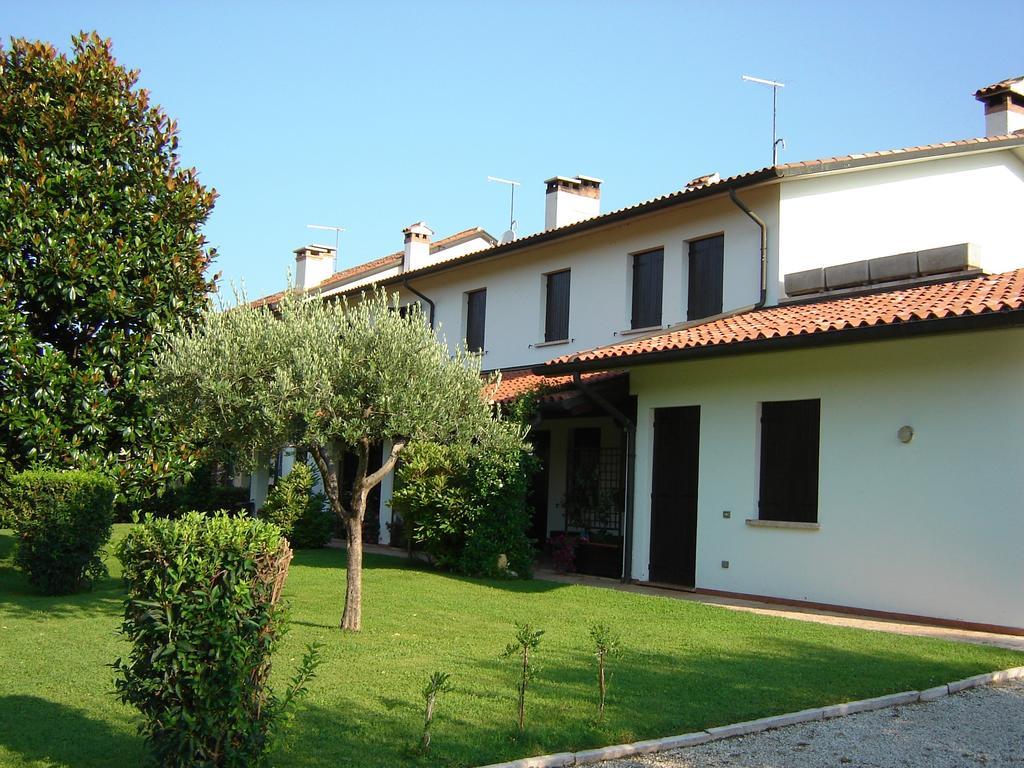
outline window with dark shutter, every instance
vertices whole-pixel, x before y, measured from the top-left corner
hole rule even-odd
[[[633,255],[632,274],[632,303],[631,328],[636,329],[660,325],[662,321],[663,267],[663,249],[658,249]]]
[[[467,301],[466,340],[467,349],[472,352],[484,352],[485,317],[486,311],[486,288],[466,293]]]
[[[761,439],[759,519],[766,520],[817,523],[817,517],[820,416],[820,399],[795,401],[765,402],[761,404]]]
[[[715,315],[720,314],[723,308],[724,242],[724,235],[719,235],[689,242],[688,262],[688,305],[687,320],[696,320]]]
[[[544,341],[549,342],[569,339],[570,270],[565,270],[559,272],[547,274],[546,281],[545,330]]]

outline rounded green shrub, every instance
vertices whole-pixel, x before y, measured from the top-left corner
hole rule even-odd
[[[107,573],[103,560],[103,546],[110,538],[113,520],[114,484],[109,478],[93,472],[75,471],[33,470],[14,475],[5,494],[9,517],[16,534],[15,565],[27,575],[30,583],[46,595],[67,594],[89,586]]]
[[[536,461],[527,451],[514,426],[496,422],[487,439],[468,445],[419,444],[408,449],[400,466],[392,504],[401,515],[407,531],[411,529],[416,544],[440,566],[467,575],[498,577],[530,577],[534,551],[526,532],[531,522],[527,496]]]
[[[132,645],[129,655],[114,662],[118,697],[143,713],[140,730],[159,766],[263,766],[288,704],[303,689],[317,663],[315,648],[308,653],[285,696],[278,698],[270,687],[271,657],[286,629],[280,597],[293,553],[277,527],[264,521],[221,514],[210,516],[192,512],[178,520],[150,519],[130,532],[117,548],[128,589],[122,631]]]
[[[315,478],[312,469],[304,463],[297,462],[287,475],[277,480],[270,492],[260,514],[261,518],[278,526],[289,541],[296,549],[322,548],[330,539],[334,525],[334,515],[326,508],[326,498],[321,494],[312,492]]]

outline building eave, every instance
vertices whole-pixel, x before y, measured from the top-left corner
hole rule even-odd
[[[544,364],[531,368],[535,374],[554,377],[577,373],[623,369],[653,364],[696,360],[768,352],[827,347],[840,345],[899,339],[938,334],[990,330],[1024,325],[1024,308],[976,315],[957,316],[851,328],[818,333],[795,335],[679,349],[660,350],[614,358],[605,358]]]

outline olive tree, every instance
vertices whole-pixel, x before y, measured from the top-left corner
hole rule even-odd
[[[418,442],[451,443],[466,440],[485,440],[496,431],[516,428],[495,420],[489,405],[481,397],[480,358],[459,348],[452,354],[415,309],[404,316],[392,310],[388,296],[378,290],[351,304],[287,294],[274,309],[243,304],[225,311],[210,311],[194,327],[172,336],[158,359],[161,399],[166,411],[198,441],[211,441],[234,449],[239,461],[252,467],[257,457],[291,445],[309,453],[319,470],[332,510],[344,524],[348,548],[346,598],[340,628],[355,631],[361,627],[362,531],[368,493],[393,469],[405,447]],[[356,470],[347,494],[343,494],[341,469],[345,453],[355,454]],[[370,471],[371,449],[380,444],[391,445],[379,469]]]

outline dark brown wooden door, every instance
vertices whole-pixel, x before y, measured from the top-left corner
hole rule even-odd
[[[695,571],[697,524],[697,505],[700,411],[699,406],[656,409],[654,424],[650,569],[650,581],[693,587],[695,584]]]

